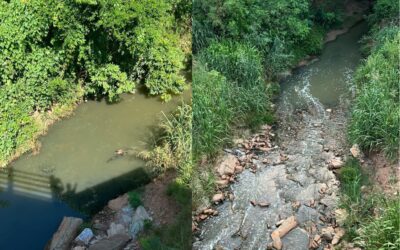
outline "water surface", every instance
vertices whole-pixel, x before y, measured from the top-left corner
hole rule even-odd
[[[136,157],[135,153],[146,148],[146,143],[150,140],[152,131],[157,124],[162,115],[161,111],[168,113],[182,101],[181,96],[167,103],[163,103],[157,98],[149,98],[144,94],[138,93],[133,95],[123,95],[120,103],[110,105],[103,101],[89,101],[80,105],[72,116],[53,125],[49,130],[47,135],[40,138],[41,148],[38,155],[26,154],[11,164],[9,170],[0,170],[0,249],[9,250],[34,250],[43,248],[57,228],[63,216],[76,216],[84,218],[104,206],[107,200],[149,181],[144,162]],[[122,148],[126,153],[122,156],[116,156],[115,151]],[[188,97],[190,93],[186,92],[184,99]]]

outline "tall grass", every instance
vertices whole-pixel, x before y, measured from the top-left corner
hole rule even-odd
[[[193,128],[193,151],[195,160],[204,154],[210,156],[216,152],[220,146],[228,143],[235,111],[231,99],[233,93],[232,89],[224,76],[215,71],[209,71],[202,65],[196,62],[193,72],[193,117],[194,121]]]
[[[192,162],[192,107],[188,104],[183,104],[176,109],[176,110],[171,116],[165,116],[159,126],[160,130],[160,135],[155,145],[151,150],[140,152],[139,156],[147,161],[147,165],[153,168],[157,172],[162,172],[168,169],[176,169],[178,172],[178,181],[188,187],[190,184],[193,169]]]
[[[400,249],[400,204],[399,195],[393,199],[381,199],[379,210],[377,216],[366,222],[360,224],[359,236],[355,239],[356,243],[361,246],[368,250],[382,249],[389,250],[396,250]]]
[[[393,31],[380,34],[392,34],[385,39],[379,38],[383,44],[377,43],[371,54],[357,71],[355,77],[357,88],[357,95],[353,108],[351,122],[349,128],[349,137],[351,141],[357,143],[365,150],[372,150],[376,149],[381,150],[391,159],[397,159],[399,150],[400,113],[399,104],[400,72],[399,68],[400,62],[399,58],[400,38],[400,30],[397,26],[397,34],[393,37]]]

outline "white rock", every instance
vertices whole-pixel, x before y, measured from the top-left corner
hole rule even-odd
[[[361,152],[359,148],[358,144],[354,144],[350,149],[350,151],[353,156],[353,157],[358,158],[360,156]]]
[[[94,235],[91,229],[90,228],[86,228],[75,238],[75,242],[80,242],[84,244],[84,245],[88,245],[90,241],[94,236]]]

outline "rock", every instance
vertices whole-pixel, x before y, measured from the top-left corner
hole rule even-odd
[[[308,249],[309,242],[309,238],[307,233],[304,229],[298,228],[296,228],[292,230],[282,239],[283,250],[303,250]]]
[[[219,202],[223,200],[224,200],[224,194],[222,193],[217,193],[219,194],[215,194],[212,198],[212,200],[214,203]]]
[[[208,215],[204,214],[202,214],[199,216],[200,220],[204,220],[208,218]]]
[[[223,179],[225,180],[219,180],[215,181],[216,184],[221,187],[226,187],[228,185],[229,181],[228,179]]]
[[[142,230],[143,230],[144,224],[145,221],[148,220],[152,220],[152,219],[148,214],[144,207],[143,206],[139,206],[136,210],[132,220],[132,223],[130,228],[129,231],[133,239],[134,238],[135,238],[138,233]]]
[[[96,230],[102,231],[106,232],[107,230],[107,226],[102,223],[98,222],[94,224],[93,225],[93,229]]]
[[[79,244],[88,245],[90,241],[94,236],[94,235],[91,229],[90,228],[86,228],[75,238],[75,242],[77,242]]]
[[[318,221],[319,213],[314,209],[313,208],[302,205],[301,205],[298,210],[296,216],[300,225],[304,225],[308,223],[308,222],[312,222],[316,223]]]
[[[118,234],[111,237],[99,240],[99,241],[89,247],[89,250],[120,250],[124,249],[124,248],[130,240],[131,238],[126,234]]]
[[[237,166],[235,166],[235,172],[237,173],[241,173],[243,170],[243,166],[239,165]]]
[[[340,157],[336,157],[334,158],[330,161],[330,163],[331,167],[335,169],[341,168],[344,164],[344,163]]]
[[[213,215],[214,214],[216,210],[214,210],[210,208],[209,209],[205,209],[203,212],[204,214]]]
[[[128,194],[123,194],[125,195],[120,196],[115,199],[109,201],[108,203],[108,207],[113,210],[115,211],[119,211],[120,210],[125,206],[128,204]]]
[[[347,211],[344,209],[336,209],[334,213],[335,213],[336,221],[340,226],[344,225],[345,221],[346,222],[348,215]]]
[[[281,225],[277,229],[272,232],[271,237],[273,241],[273,246],[277,249],[279,250],[282,249],[283,245],[281,238],[282,238],[289,232],[294,228],[297,227],[298,223],[296,218],[295,216],[291,216],[284,220]],[[308,239],[307,242],[308,244]]]
[[[114,223],[113,221],[110,225],[109,229],[107,230],[107,234],[109,237],[115,235],[119,234],[123,234],[126,233],[126,229],[123,225]]]
[[[76,247],[72,248],[72,250],[84,250],[87,248],[83,246],[74,246]]]
[[[235,166],[240,164],[239,163],[238,159],[233,155],[229,154],[225,156],[220,164],[217,168],[217,171],[220,176],[225,175],[233,175],[235,171]]]
[[[353,156],[353,157],[357,158],[360,157],[361,153],[361,152],[359,148],[358,144],[354,144],[350,149],[350,151]]]
[[[335,232],[333,227],[329,226],[330,227],[324,228],[321,230],[321,234],[322,238],[329,242],[332,241],[333,237]]]
[[[79,228],[83,222],[83,220],[79,218],[69,217],[64,217],[56,233],[55,233],[45,249],[50,250],[65,250],[70,249],[70,245],[78,233],[79,229]]]
[[[269,207],[270,205],[270,203],[263,201],[259,202],[258,201],[258,206],[263,207]]]
[[[344,236],[345,232],[344,229],[340,228],[335,228],[335,234],[332,240],[332,245],[335,245],[339,243],[340,239]]]

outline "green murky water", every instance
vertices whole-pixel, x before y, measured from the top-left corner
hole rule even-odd
[[[183,97],[178,97],[167,103],[163,103],[157,98],[148,98],[143,94],[123,95],[123,100],[119,103],[110,105],[103,101],[90,101],[79,106],[72,116],[55,124],[49,129],[48,134],[40,139],[41,147],[39,155],[26,154],[10,165],[10,170],[0,172],[0,199],[3,205],[0,209],[0,249],[43,249],[46,242],[56,230],[63,216],[84,216],[93,212],[104,206],[107,200],[149,181],[144,162],[135,156],[136,152],[145,149],[148,141],[163,112],[167,113],[171,111],[185,99],[189,99],[190,91],[186,91]],[[126,153],[120,157],[114,153],[119,149],[123,149]],[[25,241],[17,241],[20,234],[24,235]]]

